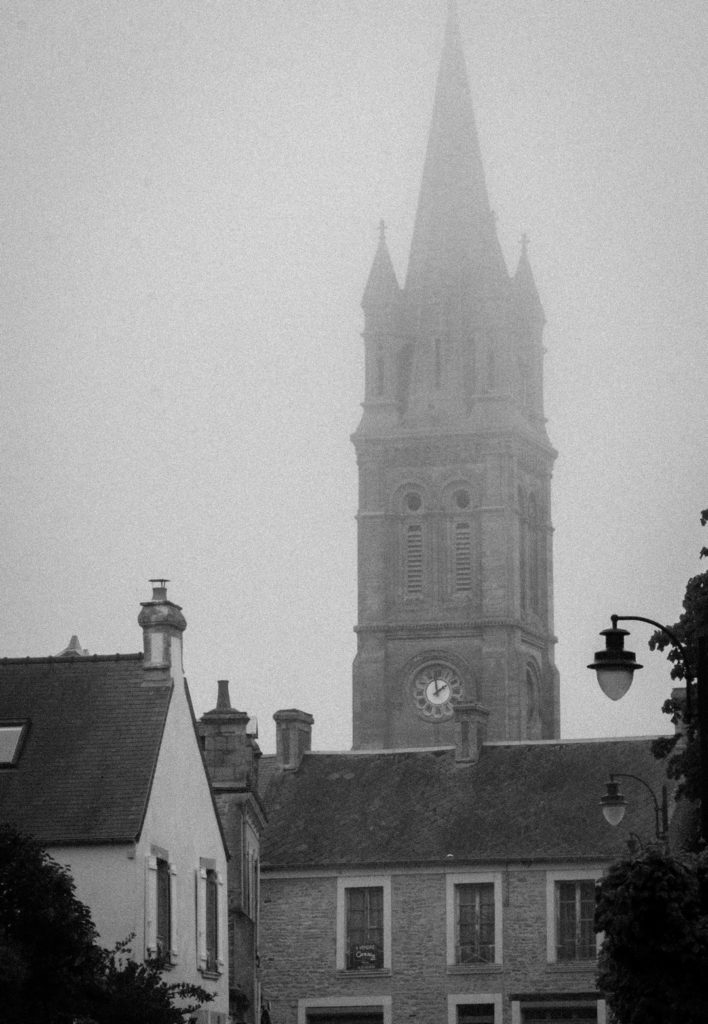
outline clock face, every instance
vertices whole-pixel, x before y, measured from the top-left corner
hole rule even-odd
[[[433,721],[439,721],[451,718],[453,714],[453,703],[462,697],[462,689],[458,675],[452,667],[443,663],[432,663],[421,668],[416,674],[413,681],[413,696],[416,707],[422,716]]]

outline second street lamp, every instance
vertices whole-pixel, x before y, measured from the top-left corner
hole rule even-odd
[[[641,777],[628,773],[612,772],[606,785],[606,792],[600,801],[604,818],[611,826],[616,827],[623,820],[627,802],[619,788],[619,783],[614,780],[618,778],[628,778],[640,783],[650,794],[654,805],[655,817],[655,836],[660,841],[666,841],[668,832],[668,814],[666,786],[662,786],[662,798],[660,804],[652,788]]]

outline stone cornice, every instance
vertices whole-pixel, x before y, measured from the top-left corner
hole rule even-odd
[[[532,629],[515,618],[509,617],[489,617],[460,621],[451,620],[435,622],[407,623],[392,623],[380,622],[354,625],[354,632],[358,634],[377,634],[396,635],[402,638],[427,636],[453,632],[457,634],[481,632],[485,629],[494,628],[517,629],[525,641],[536,646],[543,647],[557,642],[557,637]]]

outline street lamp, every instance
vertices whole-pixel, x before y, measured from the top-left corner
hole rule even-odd
[[[661,841],[666,840],[668,831],[668,814],[666,786],[662,786],[662,798],[660,804],[652,788],[641,777],[626,773],[612,772],[606,785],[606,793],[600,800],[603,816],[611,826],[616,827],[624,818],[627,802],[619,788],[619,783],[614,780],[618,778],[627,778],[635,780],[645,787],[652,797],[655,813],[655,830],[656,838]]]
[[[614,700],[621,699],[630,687],[634,671],[642,667],[636,660],[633,652],[624,649],[624,637],[630,634],[617,626],[618,621],[638,621],[651,625],[666,635],[674,647],[680,651],[683,662],[686,685],[686,720],[690,722],[693,716],[692,699],[692,683],[696,681],[697,711],[697,720],[700,760],[701,836],[708,843],[708,622],[699,622],[695,632],[697,652],[696,672],[693,671],[685,646],[669,628],[654,620],[645,617],[611,615],[612,627],[601,632],[605,639],[605,649],[595,653],[595,660],[587,667],[596,670],[599,684],[607,696]]]

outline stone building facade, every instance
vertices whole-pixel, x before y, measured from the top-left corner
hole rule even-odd
[[[648,739],[588,741],[489,742],[476,750],[448,748],[382,752],[304,753],[298,766],[269,758],[264,779],[269,821],[263,840],[262,983],[274,1024],[471,1024],[606,1024],[605,1004],[595,982],[597,939],[593,931],[594,883],[626,849],[624,842],[632,832],[649,839],[653,836],[653,806],[649,800],[632,800],[621,829],[613,831],[604,820],[598,805],[610,770],[634,774],[659,790],[664,768],[652,755]]]

